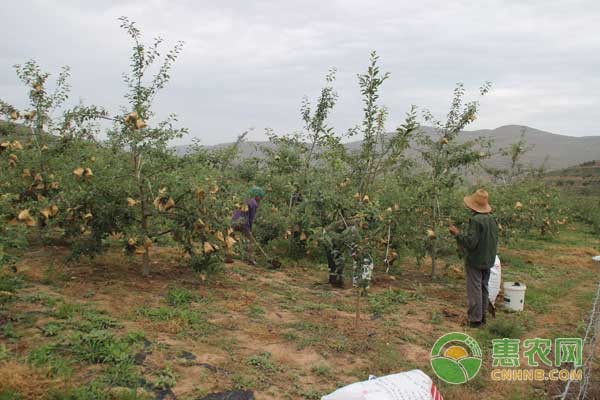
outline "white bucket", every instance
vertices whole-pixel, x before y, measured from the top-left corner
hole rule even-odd
[[[526,285],[518,282],[505,282],[503,286],[504,290],[504,307],[510,310],[515,311],[522,311],[524,306],[525,293],[526,289]]]

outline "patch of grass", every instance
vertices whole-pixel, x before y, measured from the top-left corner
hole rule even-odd
[[[156,308],[142,307],[136,310],[137,316],[145,318],[153,322],[161,322],[172,321],[179,326],[179,333],[188,333],[188,330],[195,334],[205,335],[215,330],[215,327],[207,321],[204,315],[205,313],[199,310],[183,308],[160,307]]]
[[[140,396],[139,397],[135,389],[120,390],[118,391],[109,389],[104,381],[100,380],[96,380],[79,387],[54,389],[49,392],[47,396],[49,400],[134,400],[149,399],[148,397]]]
[[[177,379],[176,375],[169,365],[161,370],[155,379],[153,380],[152,384],[155,389],[163,390],[168,389],[176,385]]]
[[[27,357],[28,363],[36,367],[44,367],[48,369],[48,374],[51,376],[58,376],[67,378],[72,376],[74,370],[72,361],[59,355],[59,348],[54,344],[46,344],[35,349],[30,352]]]
[[[23,280],[21,276],[7,273],[0,273],[0,291],[15,293],[19,289],[23,287]]]
[[[338,338],[329,344],[330,348],[335,351],[339,353],[345,353],[348,347],[348,340],[345,338]]]
[[[265,313],[265,310],[261,307],[257,305],[251,305],[248,310],[248,316],[252,319],[258,319],[263,317]]]
[[[435,325],[439,325],[440,324],[442,320],[442,314],[436,311],[433,311],[431,314],[431,321],[430,319],[431,324]]]
[[[305,348],[315,344],[321,343],[323,342],[320,338],[316,337],[306,337],[300,339],[297,344],[297,348],[298,350],[302,350]]]
[[[247,359],[247,363],[252,366],[261,371],[267,373],[272,373],[277,371],[280,369],[271,361],[271,354],[268,352],[264,352],[260,354],[252,356]]]
[[[238,372],[233,374],[231,378],[233,385],[236,390],[245,390],[252,389],[250,390],[256,389],[257,385],[256,381],[254,377],[245,375]]]
[[[174,307],[188,305],[197,300],[198,296],[194,294],[186,288],[182,287],[171,287],[168,291],[166,295],[166,300],[169,305]]]
[[[125,340],[116,338],[113,334],[107,331],[100,330],[87,333],[77,333],[72,336],[70,340],[70,349],[72,353],[77,359],[91,363],[107,363],[116,364],[120,363],[133,362],[133,353],[131,345]]]
[[[502,263],[515,269],[515,270],[519,270],[523,271],[527,270],[527,266],[525,262],[520,258],[505,253],[505,254],[502,255]]]
[[[53,316],[59,319],[73,319],[77,315],[83,311],[84,307],[82,304],[72,303],[68,303],[62,302],[56,309],[53,314]]]
[[[230,354],[232,354],[238,350],[238,342],[235,338],[231,337],[229,337],[222,335],[224,336],[220,336],[212,341],[210,342],[215,346],[223,350]]]
[[[77,328],[78,329],[85,332],[90,332],[96,330],[103,330],[115,328],[122,328],[123,325],[113,318],[108,316],[105,312],[95,310],[91,309],[86,309],[80,314],[83,320],[78,323]]]
[[[493,338],[520,338],[523,333],[523,329],[517,321],[505,319],[495,319],[487,324],[487,330]]]
[[[391,346],[381,343],[376,346],[374,353],[374,360],[373,364],[379,374],[387,374],[398,370],[404,363],[404,359],[398,351],[396,346]]]
[[[40,327],[40,331],[42,332],[43,336],[50,337],[56,336],[56,335],[64,330],[64,324],[60,322],[50,322]]]
[[[55,262],[51,262],[49,266],[44,270],[41,283],[48,285],[52,285],[67,280],[67,276],[64,271],[57,269],[54,263]]]
[[[57,297],[53,297],[43,292],[39,292],[23,296],[21,300],[28,303],[40,303],[47,307],[53,307],[61,300]]]
[[[12,357],[12,353],[11,352],[4,343],[0,343],[0,361],[8,360],[8,359]]]
[[[328,378],[332,378],[333,376],[331,369],[328,366],[324,365],[316,365],[311,368],[311,372],[316,375],[321,377]]]
[[[309,322],[303,321],[299,321],[287,325],[289,327],[299,331],[308,332],[323,332],[323,333],[328,329],[325,326]]]
[[[164,307],[153,308],[147,307],[140,307],[134,312],[139,316],[146,318],[152,322],[163,321],[167,321],[176,317],[179,312],[175,309]]]
[[[10,389],[2,389],[4,390],[0,390],[0,400],[21,400],[22,398],[20,394],[16,390]]]
[[[300,339],[300,338],[296,333],[292,332],[285,332],[280,335],[285,339],[290,341],[294,341]]]
[[[426,296],[427,297],[424,292],[423,286],[419,283],[415,290],[410,296],[411,300],[418,301],[422,301],[426,300]]]
[[[541,290],[534,287],[529,286],[526,291],[525,306],[529,306],[531,308],[536,312],[544,314],[549,312],[549,306],[554,300],[552,296]]]
[[[104,371],[103,380],[107,385],[113,386],[133,388],[137,387],[140,380],[140,376],[132,362],[128,361],[120,362],[114,365],[111,365]]]
[[[123,336],[123,340],[124,340],[131,344],[137,344],[141,343],[145,341],[146,337],[145,332],[141,331],[134,330],[129,332]]]
[[[578,306],[591,307],[595,295],[595,291],[589,291],[585,292],[581,292],[576,295],[576,303]]]
[[[325,394],[321,392],[314,389],[307,389],[305,390],[304,390],[299,393],[302,398],[310,400],[319,400]]]
[[[0,334],[3,338],[8,339],[17,339],[21,336],[15,331],[14,326],[12,323],[9,322],[4,324],[0,327]]]
[[[396,306],[402,304],[407,304],[408,295],[401,289],[388,289],[369,297],[368,302],[369,311],[374,315],[381,316],[395,310]]]

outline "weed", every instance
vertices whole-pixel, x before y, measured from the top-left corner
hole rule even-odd
[[[328,366],[324,365],[316,365],[311,368],[311,372],[314,374],[322,377],[329,378],[333,376],[331,370]]]
[[[38,292],[36,293],[27,295],[22,298],[22,301],[30,303],[40,303],[47,307],[54,307],[60,299],[56,297],[52,297],[44,292]]]
[[[175,307],[180,306],[187,305],[191,304],[191,302],[196,300],[197,296],[187,289],[182,287],[173,287],[168,290],[166,295],[166,299],[168,304]]]
[[[92,363],[110,363],[114,364],[133,361],[132,349],[126,341],[117,339],[110,332],[104,331],[91,331],[93,332],[82,334],[77,332],[71,339],[71,350],[78,359]]]
[[[400,289],[387,289],[387,290],[372,296],[369,299],[369,310],[373,315],[380,316],[390,312],[394,310],[397,305],[402,304],[406,304],[407,300],[407,296],[405,292]]]
[[[0,291],[14,293],[23,286],[23,279],[18,275],[11,274],[7,273],[0,273]]]
[[[214,328],[204,317],[204,313],[198,310],[183,308],[176,308],[164,307],[154,308],[142,307],[136,310],[137,315],[148,319],[153,322],[160,321],[173,321],[178,325],[179,333],[185,333],[189,330],[196,334],[206,335],[214,330]]]
[[[142,343],[146,338],[146,334],[142,331],[134,331],[136,330],[128,332],[125,336],[124,334],[123,340],[124,340],[131,344],[137,344]]]
[[[520,325],[511,320],[501,319],[497,319],[487,324],[487,329],[492,336],[496,338],[519,338],[523,334],[523,330]]]
[[[323,393],[313,389],[308,389],[299,393],[304,399],[313,400],[319,400],[323,394]]]
[[[251,305],[248,310],[248,316],[252,319],[256,319],[260,318],[264,316],[265,312],[263,308],[257,305]]]
[[[58,307],[54,312],[54,316],[59,319],[72,319],[79,313],[83,310],[83,306],[81,304],[71,303],[61,303]]]
[[[78,329],[86,332],[90,332],[94,330],[104,330],[112,328],[122,328],[122,324],[110,317],[101,312],[94,310],[89,309],[82,312],[83,321],[78,324]]]
[[[47,337],[51,337],[55,336],[60,332],[64,330],[64,326],[62,323],[58,322],[50,322],[40,327],[40,329],[43,335]]]
[[[419,283],[415,289],[415,291],[410,295],[411,300],[420,301],[425,301],[427,297],[424,291],[423,286]]]
[[[323,342],[322,341],[322,340],[316,337],[310,337],[306,338],[303,338],[298,341],[297,348],[298,350],[302,350],[305,348],[315,344]]]
[[[260,354],[252,356],[247,359],[247,363],[252,366],[264,372],[270,373],[278,371],[279,369],[271,360],[271,354],[268,352],[264,352]]]
[[[257,385],[255,378],[244,375],[240,373],[233,374],[231,379],[234,387],[237,390],[255,389]]]
[[[20,337],[15,331],[12,323],[6,323],[0,327],[0,335],[6,339],[16,339]]]
[[[549,312],[548,306],[553,302],[553,298],[548,294],[534,287],[531,286],[527,288],[525,303],[527,305],[537,312],[546,314],[545,313]]]
[[[140,376],[137,372],[132,362],[128,361],[124,362],[120,362],[114,365],[110,365],[105,371],[104,379],[106,383],[112,386],[127,387],[135,387],[140,380]]]
[[[177,379],[175,374],[172,370],[170,366],[168,366],[161,370],[157,377],[153,382],[153,387],[156,389],[163,390],[168,389],[176,385]]]
[[[399,368],[404,365],[405,360],[403,359],[395,346],[388,345],[381,343],[376,346],[374,364],[379,372],[385,374],[395,371]]]
[[[11,352],[4,343],[0,343],[0,362],[8,359],[11,358],[12,354]]]
[[[331,349],[339,353],[343,353],[347,351],[348,345],[348,341],[345,339],[337,339],[331,344],[330,345]]]
[[[55,284],[62,281],[65,281],[67,278],[66,274],[62,271],[58,270],[53,262],[51,262],[47,269],[44,270],[42,280],[41,282],[44,284],[49,285]]]
[[[4,389],[0,390],[0,400],[21,400],[22,398],[20,394],[16,391],[12,389]]]
[[[281,336],[287,340],[292,341],[298,340],[300,338],[296,333],[290,332],[283,332]]]
[[[146,318],[153,322],[160,321],[167,321],[176,317],[178,313],[175,309],[164,307],[155,308],[141,307],[136,310],[136,314]]]
[[[73,373],[72,362],[68,359],[58,356],[59,348],[54,344],[46,344],[31,351],[28,355],[27,359],[28,363],[36,367],[46,367],[50,376],[70,377]]]

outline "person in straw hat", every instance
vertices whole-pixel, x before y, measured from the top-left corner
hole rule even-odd
[[[492,210],[490,205],[488,192],[483,189],[478,189],[474,194],[464,197],[464,205],[472,211],[472,215],[469,221],[468,227],[464,232],[460,232],[456,226],[450,225],[449,230],[452,235],[456,237],[458,244],[465,252],[465,263],[467,287],[468,311],[468,324],[472,327],[478,327],[486,322],[486,310],[488,303],[488,282],[490,275],[490,269],[493,265],[497,253],[498,233],[498,226],[494,218],[491,214]]]

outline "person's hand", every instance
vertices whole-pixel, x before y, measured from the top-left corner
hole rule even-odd
[[[454,236],[456,236],[459,232],[458,228],[456,226],[452,225],[450,225],[449,228],[449,232]]]

